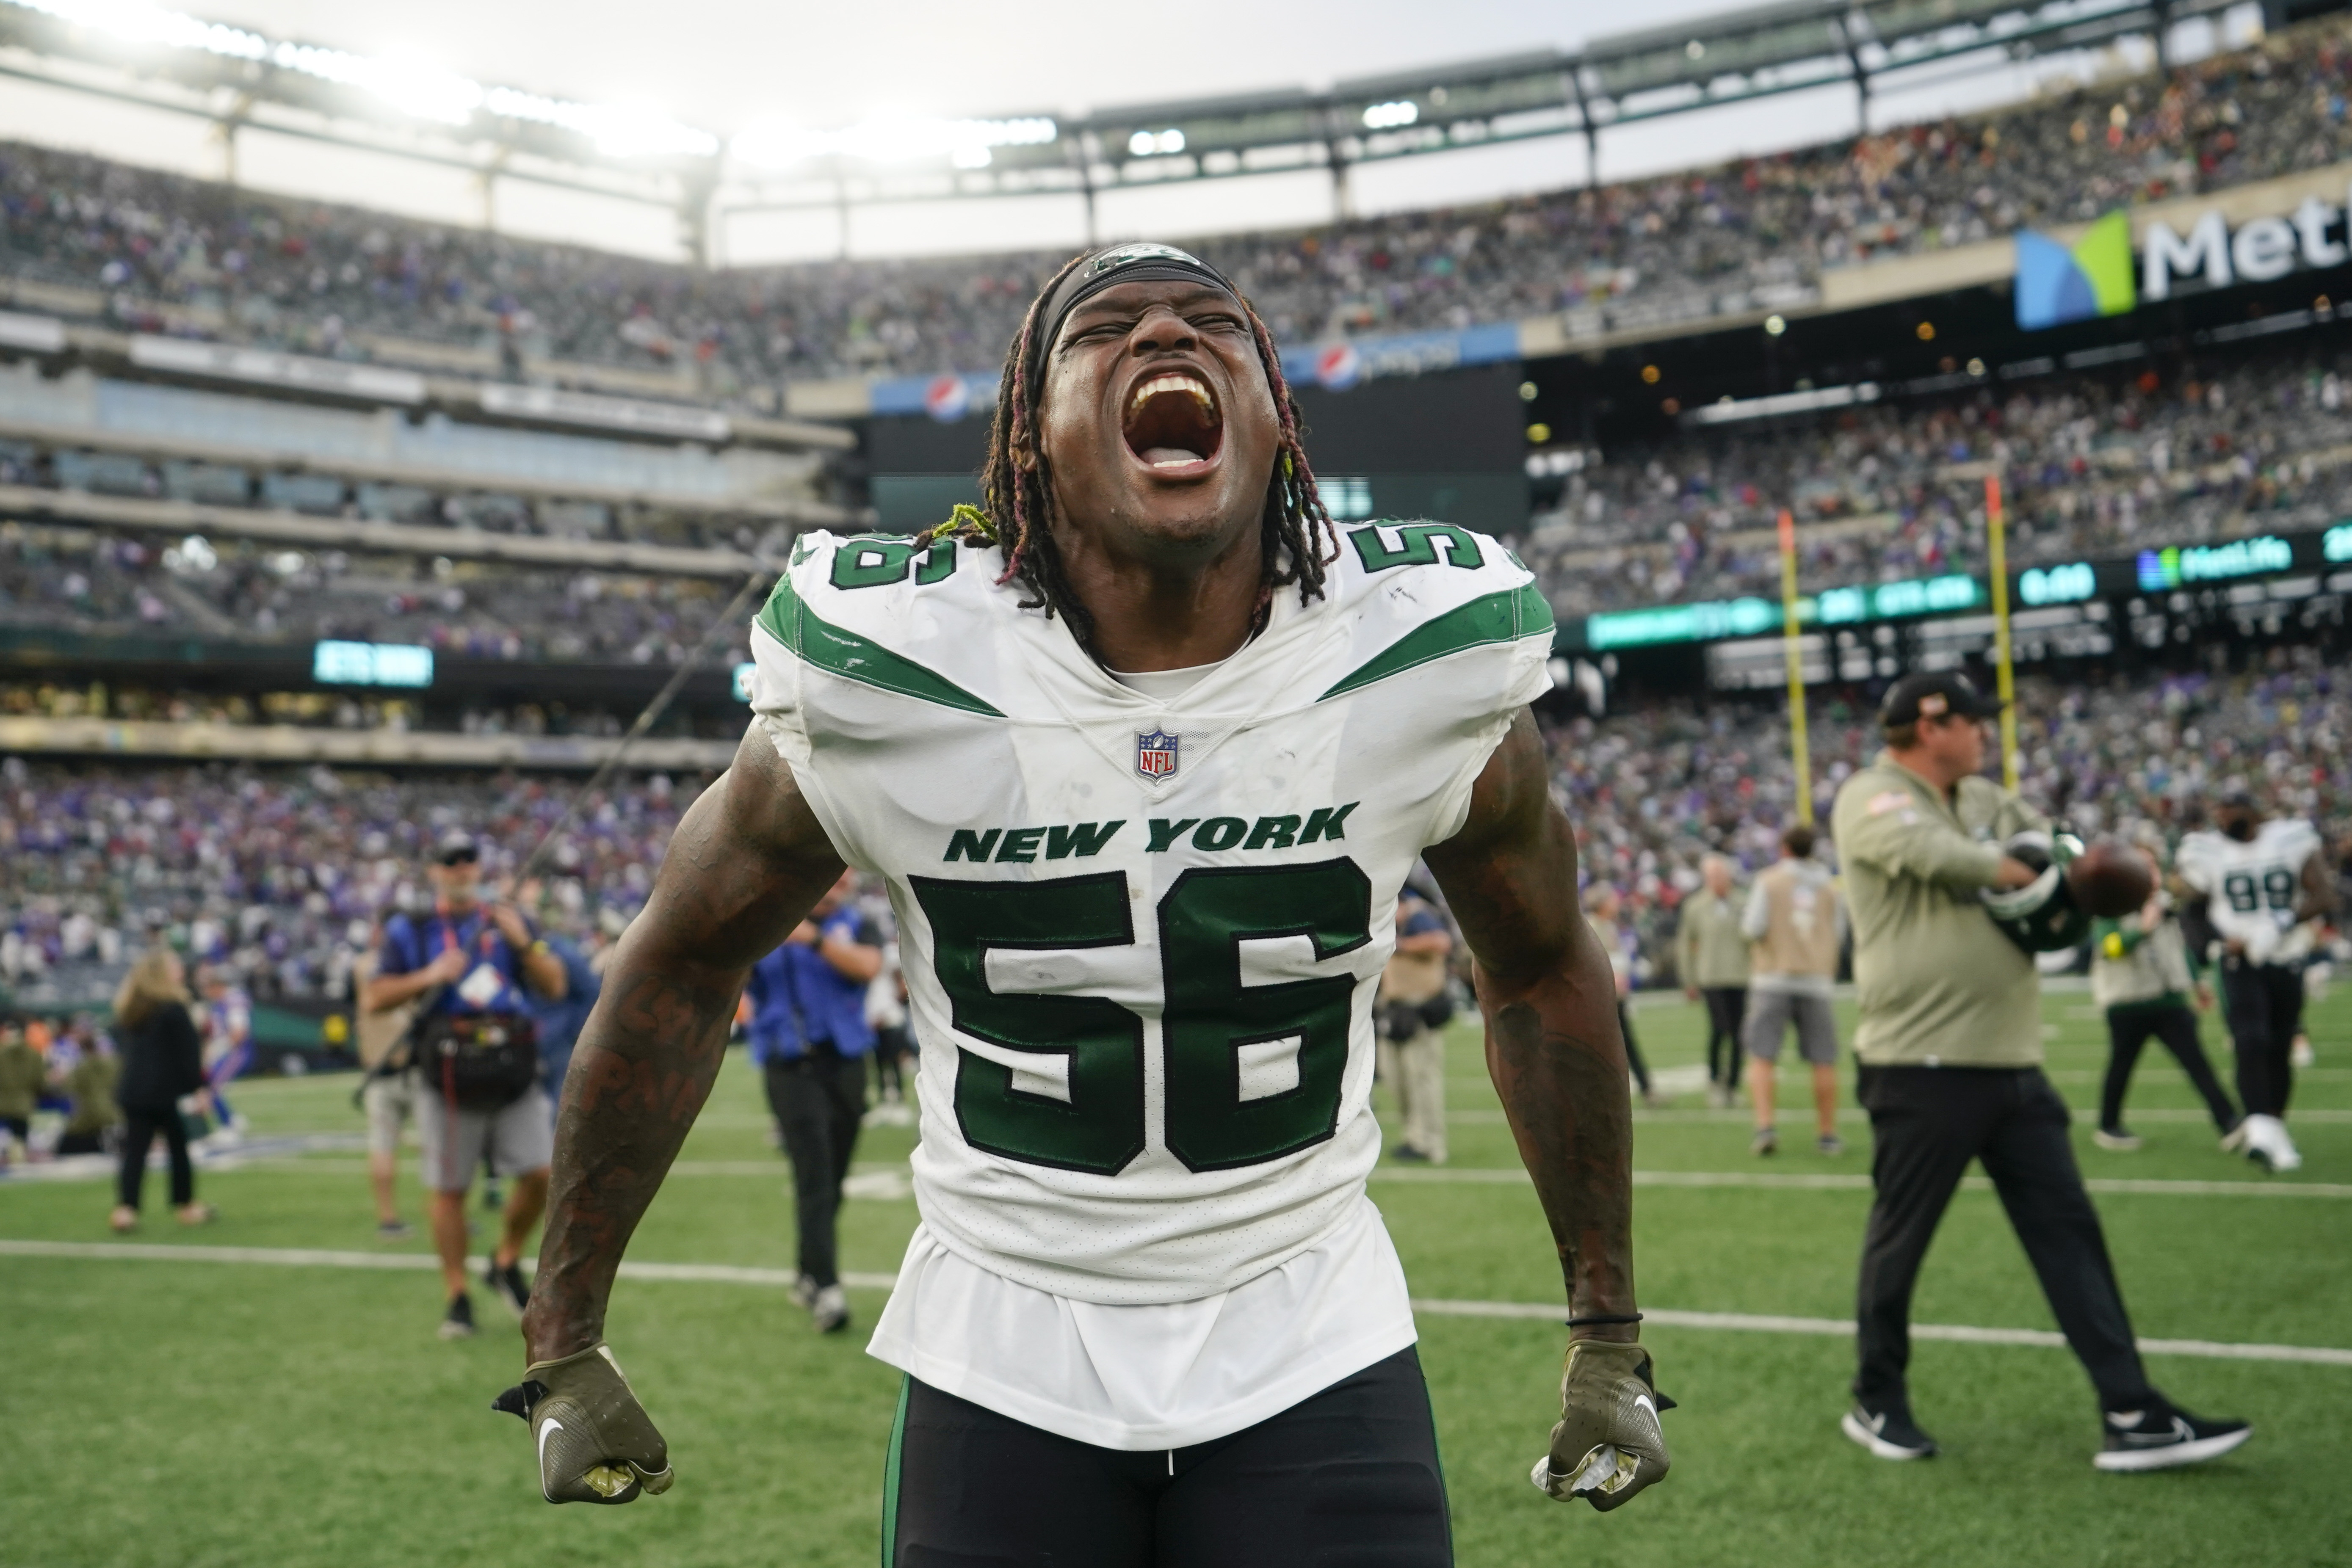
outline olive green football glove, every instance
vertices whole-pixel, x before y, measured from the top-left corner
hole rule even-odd
[[[1656,1393],[1650,1354],[1640,1344],[1579,1339],[1571,1342],[1564,1365],[1561,1418],[1552,1430],[1549,1451],[1536,1463],[1531,1478],[1535,1485],[1557,1500],[1580,1496],[1601,1512],[1616,1509],[1666,1474],[1671,1463],[1658,1416],[1675,1402]]]
[[[535,1440],[542,1494],[548,1501],[619,1504],[634,1501],[641,1492],[657,1495],[668,1490],[674,1479],[664,1440],[634,1395],[607,1345],[602,1344],[558,1360],[530,1364],[523,1382],[500,1395],[491,1408],[523,1417]]]

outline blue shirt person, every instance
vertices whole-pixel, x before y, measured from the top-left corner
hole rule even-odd
[[[543,1082],[551,1095],[558,1097],[580,1032],[601,993],[602,980],[576,943],[564,936],[550,934],[543,938],[562,966],[566,983],[562,996],[550,1000],[531,996],[530,1012],[536,1023]]]
[[[848,1326],[847,1301],[838,1281],[835,1231],[843,1182],[848,1173],[865,1109],[865,1060],[876,1041],[865,1010],[866,989],[883,968],[882,936],[849,903],[855,877],[845,872],[784,945],[755,964],[746,989],[752,1008],[749,1043],[793,1171],[801,1291],[821,1330],[837,1332]]]

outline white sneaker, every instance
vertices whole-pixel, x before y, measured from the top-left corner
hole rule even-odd
[[[845,1290],[838,1283],[817,1290],[811,1303],[812,1317],[815,1326],[821,1333],[831,1333],[844,1331],[849,1326],[850,1315]]]
[[[2315,1051],[2307,1035],[2299,1035],[2293,1040],[2290,1053],[2291,1065],[2296,1070],[2311,1069],[2315,1063]]]
[[[2303,1161],[2283,1122],[2278,1117],[2258,1113],[2247,1116],[2242,1126],[2244,1136],[2244,1149],[2249,1157],[2274,1174],[2297,1170]]]

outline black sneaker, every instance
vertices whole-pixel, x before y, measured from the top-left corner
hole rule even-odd
[[[1880,1458],[1899,1461],[1929,1458],[1939,1452],[1937,1443],[1915,1424],[1906,1405],[1875,1413],[1858,1402],[1842,1419],[1842,1429],[1848,1437]]]
[[[1410,1164],[1432,1164],[1430,1155],[1412,1145],[1401,1144],[1392,1152],[1391,1157],[1398,1163]]]
[[[492,1261],[486,1264],[485,1281],[491,1292],[520,1318],[527,1307],[530,1294],[528,1286],[520,1272],[518,1262],[512,1261],[502,1267]]]
[[[379,1222],[375,1234],[378,1240],[388,1242],[405,1240],[413,1235],[413,1229],[405,1221],[396,1218]]]
[[[2242,1420],[2210,1420],[2191,1416],[2158,1399],[2145,1409],[2105,1412],[2104,1448],[2093,1457],[2095,1468],[2114,1472],[2144,1471],[2185,1466],[2214,1458],[2241,1446],[2252,1435],[2250,1424]]]
[[[461,1291],[451,1299],[438,1330],[439,1338],[452,1340],[472,1337],[477,1332],[469,1296]]]

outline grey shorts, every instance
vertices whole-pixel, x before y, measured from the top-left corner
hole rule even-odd
[[[510,1177],[549,1166],[552,1151],[552,1114],[545,1089],[535,1086],[509,1104],[494,1111],[457,1108],[453,1118],[444,1099],[420,1087],[415,1101],[421,1144],[420,1178],[428,1190],[464,1192],[487,1156],[494,1175]]]
[[[406,1072],[370,1078],[362,1090],[362,1102],[368,1125],[367,1148],[372,1155],[396,1155],[403,1126],[415,1113],[416,1091],[414,1074]]]
[[[1838,1045],[1832,1002],[1829,998],[1777,990],[1750,988],[1742,1040],[1750,1058],[1768,1062],[1778,1061],[1787,1027],[1793,1023],[1797,1030],[1800,1054],[1808,1063],[1835,1065]]]

